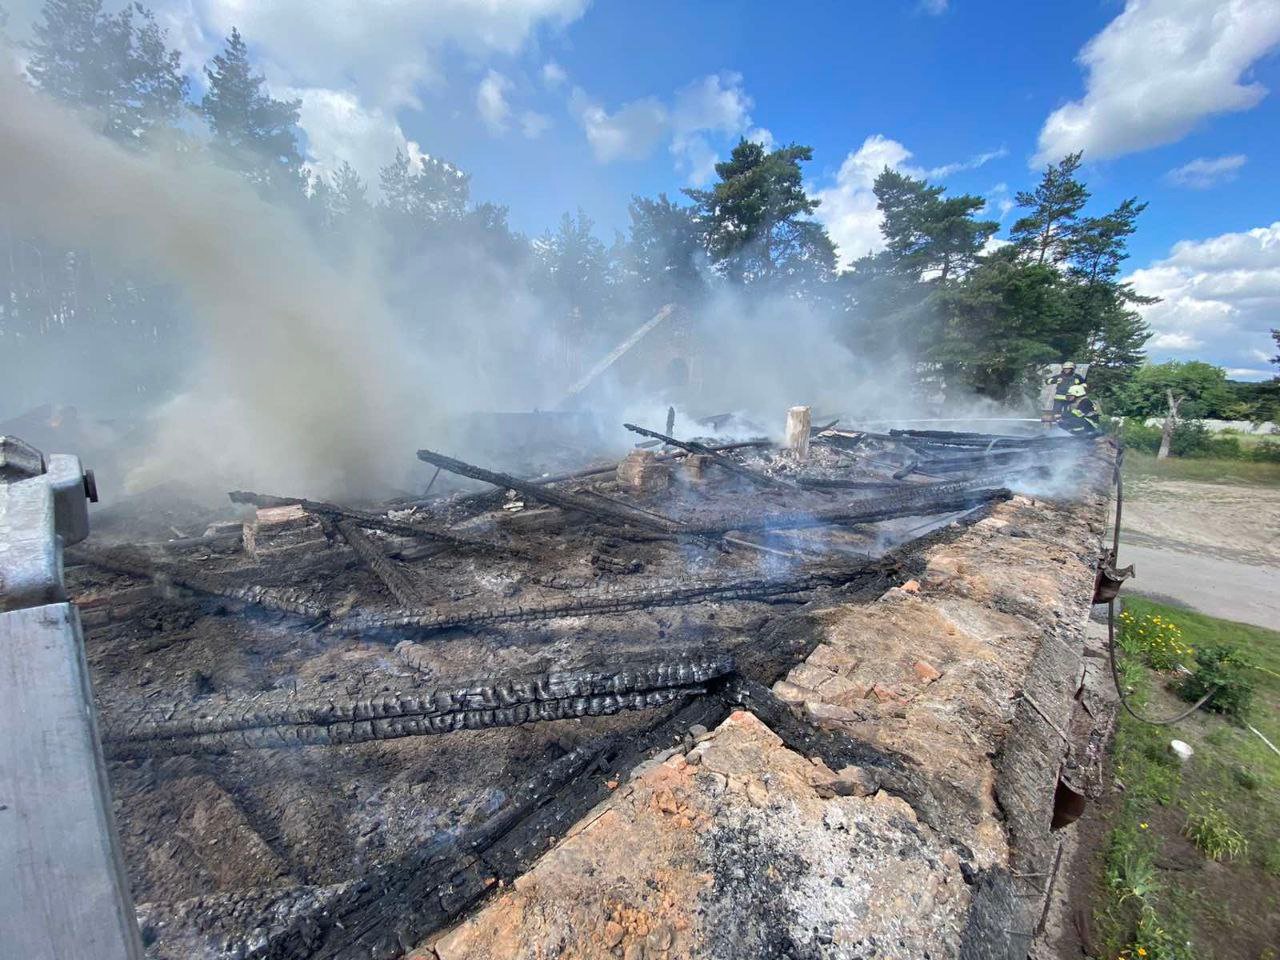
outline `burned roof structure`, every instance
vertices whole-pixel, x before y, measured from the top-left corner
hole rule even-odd
[[[423,449],[420,459],[472,484],[447,496],[353,506],[239,491],[246,518],[166,543],[85,544],[68,553],[68,579],[80,607],[123,845],[149,956],[160,958],[502,957],[1025,956],[1055,869],[1054,800],[1059,781],[1087,793],[1098,723],[1081,714],[1082,630],[1103,523],[1111,455],[1107,445],[1036,436],[817,429],[804,455],[763,441],[686,440],[638,428],[654,445],[614,462],[555,476],[518,477]]]

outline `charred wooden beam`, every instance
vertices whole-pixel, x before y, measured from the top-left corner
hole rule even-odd
[[[353,550],[383,584],[402,607],[416,610],[427,606],[428,601],[416,584],[399,568],[388,559],[364,531],[353,521],[343,519],[333,524],[337,531]]]
[[[418,458],[456,474],[514,490],[526,497],[568,510],[575,511],[602,518],[613,523],[636,526],[665,533],[674,533],[680,529],[674,522],[658,519],[653,515],[626,508],[618,508],[593,500],[476,466],[429,450],[418,450]]]
[[[298,498],[282,497],[248,491],[232,491],[227,495],[232,502],[263,507],[300,506],[309,513],[335,520],[348,520],[368,529],[374,529],[400,536],[428,539],[456,549],[498,553],[529,559],[529,553],[513,546],[463,537],[421,524],[392,519],[382,514],[339,506],[335,504]]]
[[[901,517],[939,514],[968,509],[996,500],[1008,499],[1012,494],[1007,488],[976,488],[965,482],[908,486],[900,492],[871,498],[841,507],[802,511],[745,512],[725,515],[710,521],[690,525],[687,532],[708,535],[714,535],[734,530],[793,529],[819,526],[873,523]]]
[[[691,453],[710,456],[714,462],[726,470],[759,486],[777,489],[795,490],[794,485],[749,468],[726,456],[712,447],[692,441],[682,441],[670,436],[646,429],[630,423],[624,423],[624,427],[632,432],[661,441],[671,446],[677,447]]]
[[[308,619],[328,619],[330,612],[327,606],[312,599],[310,595],[302,590],[236,584],[222,577],[159,563],[136,552],[122,549],[92,549],[81,547],[68,555],[72,560],[108,571],[171,585],[198,593],[230,600]]]
[[[107,756],[116,759],[182,754],[219,753],[243,749],[346,744],[588,716],[606,716],[625,710],[654,708],[704,691],[702,684],[733,672],[733,659],[726,654],[717,654],[555,671],[538,675],[491,679],[422,692],[381,694],[365,699],[300,700],[267,694],[222,703],[149,706],[142,711],[104,717],[103,742]]]
[[[591,614],[606,615],[645,609],[737,600],[761,600],[806,592],[825,587],[840,586],[875,578],[879,568],[873,562],[854,566],[815,571],[782,578],[754,578],[730,580],[684,582],[680,586],[662,590],[620,591],[588,594],[557,603],[526,607],[517,606],[454,612],[446,610],[422,614],[389,615],[352,613],[333,622],[332,628],[344,634],[360,635],[390,630],[409,630],[428,632],[512,623],[524,623]]]

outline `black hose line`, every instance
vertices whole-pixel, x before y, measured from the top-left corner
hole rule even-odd
[[[1116,655],[1115,616],[1115,598],[1108,601],[1108,659],[1114,686],[1121,705],[1132,717],[1144,723],[1157,726],[1171,725],[1188,717],[1208,702],[1218,689],[1216,684],[1198,701],[1185,711],[1168,718],[1149,718],[1138,713],[1130,703],[1121,683]],[[1116,505],[1111,562],[1114,569],[1118,564],[1118,553],[1123,502],[1122,468],[1124,457],[1124,446],[1119,445],[1114,472],[1116,492]]]

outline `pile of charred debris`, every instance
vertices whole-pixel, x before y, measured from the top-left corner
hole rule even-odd
[[[818,603],[870,601],[911,574],[920,551],[983,517],[990,505],[1071,465],[1082,447],[1070,438],[921,431],[861,432],[830,425],[776,446],[766,441],[685,440],[635,427],[647,439],[624,460],[560,475],[523,479],[422,449],[419,459],[471,485],[448,495],[360,507],[235,491],[245,519],[213,524],[204,535],[158,543],[85,546],[68,552],[68,578],[81,612],[122,840],[150,956],[165,958],[397,957],[522,871],[604,794],[608,780],[749,701],[760,716],[782,713],[769,688],[815,647],[800,611]]]

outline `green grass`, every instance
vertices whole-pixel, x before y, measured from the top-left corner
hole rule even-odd
[[[1125,451],[1125,480],[1160,479],[1220,483],[1239,483],[1253,485],[1280,486],[1280,464],[1249,461],[1170,457],[1162,461],[1151,455],[1130,449]]]
[[[1259,889],[1256,902],[1223,903],[1198,894],[1194,872],[1159,869],[1160,852],[1188,838],[1229,872],[1256,869],[1280,878],[1280,758],[1246,727],[1202,711],[1173,727],[1156,727],[1120,714],[1113,749],[1113,773],[1124,786],[1103,853],[1104,888],[1095,914],[1106,958],[1157,960],[1236,960],[1214,952],[1212,925],[1229,925],[1235,914],[1280,909],[1273,892],[1268,903]],[[1252,671],[1256,689],[1253,707],[1245,719],[1275,743],[1280,743],[1280,633],[1217,619],[1139,598],[1130,598],[1124,606],[1134,618],[1157,616],[1176,623],[1186,644],[1194,649],[1211,642],[1236,645],[1259,670]],[[1173,675],[1152,672],[1127,655],[1121,662],[1122,683],[1133,691],[1131,701],[1140,713],[1167,716],[1186,706],[1163,690]],[[1174,737],[1190,742],[1196,753],[1186,765],[1179,764],[1167,748]]]

